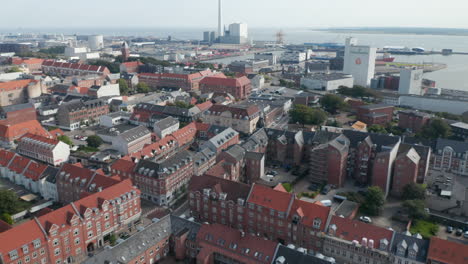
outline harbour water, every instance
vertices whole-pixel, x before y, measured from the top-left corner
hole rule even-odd
[[[301,29],[283,29],[286,42],[298,44],[310,42],[315,43],[331,42],[340,43],[344,43],[346,38],[352,36],[358,38],[360,44],[373,46],[379,48],[386,46],[424,47],[428,52],[432,50],[451,49],[458,52],[468,52],[468,36],[421,35],[399,34],[370,34],[348,33],[337,33],[322,31],[316,31],[303,28]],[[193,40],[202,38],[202,32],[216,29],[196,28],[128,28],[124,29],[96,28],[88,28],[86,29],[0,29],[0,33],[37,33],[90,34],[103,34],[109,36],[150,36],[164,38],[170,35],[175,40]],[[396,56],[396,62],[413,62],[417,63],[428,62],[434,62],[447,64],[447,68],[439,71],[425,74],[425,78],[434,79],[437,83],[437,87],[455,89],[468,91],[468,82],[465,76],[468,76],[468,55],[453,55],[449,56],[435,55],[415,55],[411,56]],[[255,41],[260,40],[271,41],[275,41],[275,33],[281,29],[275,28],[251,28],[249,31],[251,39]],[[244,57],[228,58],[229,61],[237,59],[249,58],[250,56]]]

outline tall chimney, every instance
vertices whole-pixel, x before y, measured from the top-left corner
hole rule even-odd
[[[218,37],[220,37],[224,36],[223,24],[222,17],[222,0],[218,0]]]

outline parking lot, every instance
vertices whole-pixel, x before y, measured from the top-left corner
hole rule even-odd
[[[290,172],[288,172],[282,168],[279,168],[275,166],[265,166],[265,174],[261,179],[261,183],[268,186],[276,186],[277,184],[284,183],[289,183],[293,182],[296,178],[297,176],[292,175]],[[272,175],[267,173],[274,171],[278,174],[276,175]]]

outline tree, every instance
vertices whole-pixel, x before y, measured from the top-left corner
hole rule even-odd
[[[365,197],[365,202],[361,205],[362,211],[370,215],[378,215],[381,209],[385,202],[385,197],[384,193],[380,187],[376,186],[371,186],[373,187],[368,187]]]
[[[137,84],[136,89],[137,87],[137,92],[140,93],[148,93],[150,90],[147,84],[143,82],[141,82]]]
[[[387,134],[388,133],[386,129],[382,126],[377,124],[373,124],[375,125],[372,125],[367,128],[368,132],[384,134]]]
[[[193,107],[193,105],[187,103],[182,101],[177,101],[173,104],[176,106],[180,108],[184,108],[189,109]]]
[[[7,213],[3,213],[0,217],[0,219],[7,223],[11,225],[14,223],[13,219],[11,215]]]
[[[450,136],[451,134],[451,129],[449,125],[444,121],[442,119],[436,118],[434,119],[433,119],[427,124],[423,127],[421,131],[417,136],[417,137],[424,138],[430,138],[434,139],[441,138],[446,138]]]
[[[127,82],[123,79],[119,79],[118,81],[120,93],[122,95],[128,95],[129,89]]]
[[[70,146],[74,145],[73,144],[72,140],[67,136],[65,135],[61,135],[57,137],[58,140],[63,142],[69,145]]]
[[[319,125],[323,123],[326,119],[327,118],[327,114],[323,111],[319,109],[316,109],[308,107],[304,105],[294,105],[293,109],[289,112],[291,119],[292,123],[299,123],[303,125]]]
[[[8,73],[21,72],[21,69],[17,66],[13,66],[11,67],[7,70],[4,72]]]
[[[422,184],[411,183],[406,185],[405,185],[403,189],[402,198],[405,200],[414,200],[416,199],[423,200],[425,199],[426,185]]]
[[[0,212],[10,214],[14,214],[23,210],[26,209],[24,205],[20,202],[17,195],[13,191],[7,190],[0,190]]]
[[[103,141],[100,137],[95,135],[91,135],[86,139],[87,143],[88,146],[91,147],[95,148],[99,148],[100,145],[102,145]]]
[[[114,246],[116,244],[117,238],[115,234],[111,234],[109,237],[109,242],[111,246]]]
[[[324,109],[328,112],[332,114],[336,114],[337,111],[343,109],[345,106],[346,105],[343,99],[339,96],[332,94],[327,94],[321,98],[320,103]]]
[[[92,61],[88,61],[88,64],[98,66],[104,66],[108,68],[111,73],[119,73],[120,71],[120,65],[117,63],[111,62],[106,60],[98,59],[99,60]]]
[[[348,96],[361,98],[366,97],[379,97],[373,90],[366,88],[365,87],[356,85],[355,87],[349,88],[344,86],[340,86],[338,89],[338,93],[342,95]]]
[[[409,215],[412,219],[427,219],[429,215],[425,209],[425,204],[424,200],[421,200],[418,199],[414,200],[409,200],[405,201],[402,205],[404,209],[405,208]]]

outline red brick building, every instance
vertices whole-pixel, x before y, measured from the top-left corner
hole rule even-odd
[[[10,106],[3,106],[0,111],[0,124],[14,124],[24,122],[26,121],[37,120],[37,114],[35,109],[33,105],[29,103],[24,103],[26,104],[18,104]]]
[[[78,76],[83,75],[97,75],[106,76],[110,74],[110,72],[108,68],[104,66],[99,66],[84,64],[77,63],[59,62],[52,60],[45,60],[42,64],[42,71],[44,74],[51,75],[65,76],[76,75]]]
[[[240,77],[236,78],[228,78],[224,76],[222,77],[207,77],[200,81],[200,89],[202,93],[229,93],[237,99],[246,99],[250,95],[251,91],[251,83],[249,79],[245,76]]]
[[[138,73],[138,70],[141,65],[143,65],[144,64],[138,61],[134,61],[132,62],[124,62],[120,64],[120,73]]]
[[[393,174],[392,195],[399,197],[403,194],[403,190],[406,185],[417,182],[419,171],[419,166],[421,158],[417,152],[414,148],[411,148],[400,152],[395,161],[394,173]]]
[[[61,168],[56,178],[56,182],[59,200],[62,203],[66,204],[77,200],[91,193],[95,193],[119,183],[119,179],[103,175],[97,172],[83,167],[80,163],[74,164],[65,163]]]
[[[420,132],[423,126],[429,123],[430,120],[432,116],[429,114],[423,112],[415,111],[399,111],[398,116],[399,117],[398,124],[399,127],[406,129],[414,133],[416,133]]]
[[[235,263],[256,264],[261,263],[268,264],[273,262],[278,245],[279,244],[251,234],[247,234],[243,231],[231,228],[220,224],[214,223],[212,224],[206,224],[202,225],[197,234],[196,241],[200,250],[196,258],[197,264],[226,263]]]
[[[326,143],[318,145],[311,150],[309,172],[311,181],[320,184],[324,183],[333,184],[341,188],[344,184],[346,179],[347,173],[346,174],[349,149],[349,140],[344,136],[342,135]]]
[[[193,73],[143,73],[139,74],[139,82],[146,83],[149,87],[153,89],[170,88],[180,88],[186,91],[199,90],[199,84],[202,79],[207,76],[210,76],[216,74],[207,69],[206,71],[202,71]]]
[[[357,107],[357,120],[366,123],[368,126],[376,124],[379,125],[385,125],[393,120],[393,115],[394,107],[389,105],[383,104],[376,104],[372,105],[365,105]]]
[[[286,243],[292,243],[298,246],[313,249],[321,248],[319,234],[324,231],[330,208],[317,204],[298,200],[294,194],[287,193],[281,186],[274,189],[255,183],[252,187],[244,184],[208,176],[194,177],[189,186],[189,202],[192,215],[201,222],[218,223],[242,230],[247,233],[253,234]]]
[[[23,136],[28,133],[45,137],[50,137],[50,134],[42,126],[37,120],[29,120],[22,122],[17,121],[13,123],[7,122],[0,122],[0,145],[7,148],[15,145],[15,140],[17,140]]]
[[[38,71],[41,69],[44,59],[36,58],[22,58],[14,57],[12,58],[11,59],[11,64],[26,68],[27,69],[31,72]]]
[[[60,128],[70,130],[74,130],[80,128],[84,124],[91,124],[99,121],[100,117],[109,113],[109,106],[104,100],[96,99],[84,101],[85,100],[76,99],[65,103],[61,104],[58,111],[57,118],[58,123]]]
[[[133,187],[130,180],[126,180],[94,194],[85,197],[75,202],[19,225],[0,234],[0,262],[7,264],[30,263],[80,263],[97,248],[103,247],[105,238],[109,234],[121,231],[132,225],[141,215],[139,190]]]

